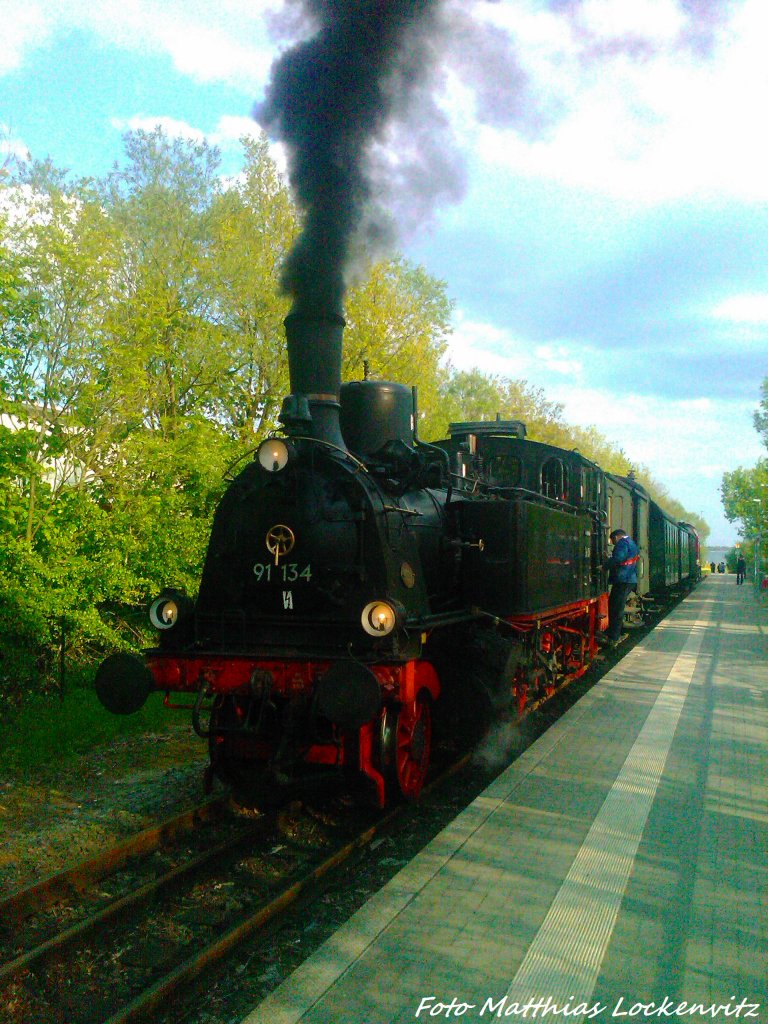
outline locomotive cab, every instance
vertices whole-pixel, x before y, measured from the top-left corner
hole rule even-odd
[[[459,489],[464,498],[458,507],[462,534],[483,537],[483,545],[474,550],[463,568],[464,601],[478,604],[481,597],[492,614],[507,616],[528,612],[545,612],[562,604],[584,602],[603,594],[605,579],[602,568],[606,517],[605,474],[594,464],[579,454],[527,439],[524,425],[516,421],[450,424],[450,440],[440,443],[454,463]],[[476,500],[478,491],[484,495],[485,501]]]

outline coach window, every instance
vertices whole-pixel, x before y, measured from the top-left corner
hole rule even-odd
[[[567,470],[562,461],[557,458],[551,458],[542,464],[541,473],[541,494],[562,501],[568,501]]]

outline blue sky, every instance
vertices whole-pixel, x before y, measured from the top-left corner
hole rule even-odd
[[[733,543],[737,528],[724,520],[717,491],[723,472],[766,456],[751,422],[768,366],[768,140],[764,114],[768,89],[764,44],[768,34],[768,4],[752,0],[444,0],[486,34],[473,37],[465,24],[439,60],[433,97],[450,127],[451,145],[433,150],[450,171],[454,174],[451,202],[429,204],[402,192],[392,200],[406,252],[444,280],[457,308],[451,362],[528,380],[562,403],[569,422],[595,426],[653,472],[681,502],[711,523],[711,544]],[[214,5],[193,0],[0,0],[0,146],[21,157],[28,152],[79,174],[102,175],[122,156],[122,132],[161,123],[170,133],[207,138],[221,147],[226,172],[239,168],[239,136],[255,129],[250,112],[264,93],[272,61],[282,46],[268,31],[280,4],[226,0]]]

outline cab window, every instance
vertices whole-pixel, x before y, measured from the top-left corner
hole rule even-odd
[[[568,501],[568,481],[567,468],[559,458],[550,458],[541,465],[541,493],[547,497],[563,501]]]
[[[497,486],[514,487],[520,485],[522,474],[521,462],[519,458],[507,452],[502,452],[493,455],[488,462],[488,475],[493,485]]]

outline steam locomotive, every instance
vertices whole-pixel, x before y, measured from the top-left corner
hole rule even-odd
[[[587,670],[597,650],[596,635],[607,626],[606,538],[609,528],[624,527],[640,544],[640,584],[632,615],[663,590],[694,583],[700,571],[696,531],[665,514],[634,479],[609,475],[579,453],[528,440],[521,421],[451,423],[448,439],[428,444],[418,438],[415,390],[401,384],[369,379],[339,385],[344,320],[335,315],[314,317],[292,312],[286,320],[292,393],[283,401],[281,433],[266,439],[226,491],[216,513],[197,600],[169,587],[152,602],[148,615],[158,632],[157,646],[140,656],[123,652],[108,657],[98,669],[95,689],[111,712],[131,713],[154,691],[188,695],[195,730],[210,743],[210,771],[231,785],[241,801],[276,802],[326,786],[358,787],[380,808],[392,797],[417,798],[429,768],[433,734],[475,741],[493,717],[522,715]]]

